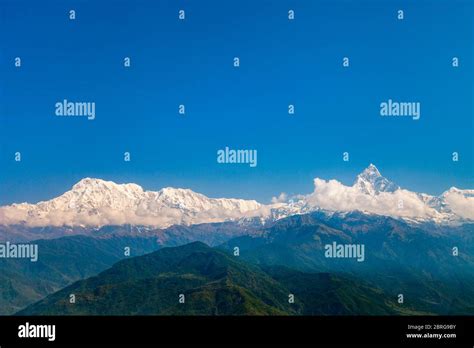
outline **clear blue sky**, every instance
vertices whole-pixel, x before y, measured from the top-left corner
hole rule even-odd
[[[473,2],[469,0],[405,1],[285,1],[279,0],[213,1],[144,1],[44,1],[0,0],[0,204],[49,199],[65,191],[84,176],[96,177],[119,182],[135,182],[147,189],[157,190],[165,186],[186,187],[213,197],[253,198],[265,202],[282,191],[292,194],[311,192],[313,177],[335,178],[347,184],[370,163],[374,163],[384,175],[406,188],[436,194],[450,187],[473,188]],[[388,99],[421,102],[421,120],[384,118],[379,115],[379,103]],[[96,120],[56,117],[54,104],[64,99],[96,102]],[[217,164],[216,151],[226,146],[238,149],[258,149],[258,167]],[[122,65],[124,56],[132,57],[132,67],[126,70]],[[460,67],[454,70],[450,64],[453,56],[460,57]],[[291,103],[296,105],[296,115],[288,116],[286,106]],[[351,68],[344,69],[341,63],[344,56],[350,57]],[[460,161],[454,164],[450,158],[453,151],[460,152]],[[186,116],[180,116],[177,111],[180,103],[186,104]],[[296,19],[292,22],[287,19],[288,9],[295,9]],[[178,21],[178,9],[186,10],[186,21]],[[234,69],[233,56],[241,57],[241,68]],[[131,151],[132,162],[123,162],[124,151]],[[68,20],[69,9],[76,9],[76,21]],[[22,153],[21,164],[13,161],[16,150]],[[405,10],[405,20],[396,19],[398,9]],[[350,162],[342,162],[343,151],[350,152]],[[18,55],[23,61],[19,70],[13,63]]]

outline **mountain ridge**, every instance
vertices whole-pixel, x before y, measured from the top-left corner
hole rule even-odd
[[[474,190],[463,190],[453,187],[436,196],[406,190],[382,176],[375,165],[371,164],[359,174],[352,186],[347,186],[335,180],[314,179],[314,191],[306,195],[299,195],[282,202],[262,204],[254,200],[248,200],[228,198],[211,198],[188,189],[165,187],[158,191],[145,191],[141,186],[132,183],[120,184],[100,179],[84,178],[77,183],[68,191],[58,197],[34,204],[23,203],[0,207],[0,226],[20,224],[33,227],[42,226],[97,226],[130,224],[164,228],[174,225],[190,225],[205,223],[258,219],[262,224],[296,214],[303,214],[315,211],[340,212],[360,211],[371,214],[395,217],[413,222],[432,221],[437,223],[456,224],[474,220]]]
[[[220,250],[214,249],[200,242],[195,242],[180,247],[164,248],[146,255],[120,261],[109,269],[93,277],[76,282],[69,286],[20,311],[16,315],[199,315],[336,315],[371,314],[400,314],[409,313],[411,309],[398,306],[395,300],[380,290],[340,276],[328,274],[307,274],[289,269],[273,268],[267,271]],[[75,293],[76,302],[72,304],[68,301],[70,293]],[[291,294],[295,294],[294,302],[289,301]]]

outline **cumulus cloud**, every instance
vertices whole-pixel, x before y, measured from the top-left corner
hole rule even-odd
[[[459,191],[448,191],[445,196],[445,200],[448,205],[453,212],[458,215],[464,218],[474,220],[474,192],[471,193],[471,195],[465,195]]]
[[[353,186],[346,186],[335,180],[326,181],[318,178],[314,179],[314,192],[306,197],[307,203],[311,206],[333,211],[349,211],[356,210],[383,215],[398,217],[414,217],[421,218],[436,217],[439,213],[434,209],[428,206],[421,200],[417,194],[406,190],[400,189],[393,192],[381,192],[376,195],[372,195],[362,192]]]
[[[118,210],[102,206],[83,212],[79,212],[72,210],[63,210],[37,211],[34,205],[14,205],[8,206],[0,207],[0,224],[8,225],[19,224],[21,223],[31,227],[56,226],[97,226],[130,224],[151,226],[162,228],[177,224],[187,224],[185,225],[204,223],[219,222],[241,218],[257,216],[263,212],[259,209],[251,210],[242,212],[239,208],[229,209],[218,205],[209,209],[193,212],[188,211],[184,212],[180,209],[162,206],[157,210],[147,210],[142,207],[136,210],[130,209]]]
[[[277,197],[272,197],[271,202],[272,203],[274,204],[279,203],[283,203],[287,201],[288,197],[286,193],[284,192],[283,192]]]

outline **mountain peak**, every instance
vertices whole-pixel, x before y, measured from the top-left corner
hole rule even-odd
[[[95,178],[86,177],[77,182],[72,188],[73,191],[81,191],[93,189],[101,189],[110,190],[114,189],[119,190],[121,189],[137,191],[144,191],[139,185],[131,183],[129,184],[118,184],[114,182]]]
[[[377,214],[404,218],[431,219],[448,222],[463,219],[473,219],[474,190],[452,188],[437,197],[405,190],[399,190],[399,186],[383,177],[375,165],[371,164],[360,173],[352,186],[347,186],[335,180],[326,181],[318,178],[314,178],[315,186],[314,192],[307,195],[295,196],[296,201],[269,205],[261,204],[254,200],[226,198],[211,198],[188,189],[165,187],[158,191],[145,191],[141,186],[132,183],[122,184],[95,178],[87,177],[76,183],[70,190],[55,198],[34,204],[24,203],[0,207],[0,225],[8,225],[23,224],[34,227],[55,226],[95,226],[131,224],[164,228],[174,225],[187,225],[231,221],[250,221],[256,218],[262,223],[283,218],[290,215],[303,214],[317,210],[332,212],[345,212],[357,210]],[[405,201],[405,209],[397,208],[401,198]]]
[[[94,178],[86,177],[77,182],[73,187],[73,189],[77,187],[83,187],[87,186],[96,185],[105,182],[104,180]]]
[[[384,177],[381,174],[375,165],[371,163],[363,172],[358,175],[356,180],[353,187],[355,187],[364,193],[372,195],[380,194],[378,193],[382,192],[392,192],[396,191],[399,187],[395,184]]]
[[[374,164],[370,163],[368,167],[361,173],[359,175],[367,178],[371,178],[382,177],[382,176],[377,168]]]
[[[195,194],[195,195],[199,194],[195,192],[190,189],[178,188],[170,187],[166,187],[157,192],[160,192],[165,195],[183,195],[187,194],[190,195]]]
[[[445,191],[441,196],[441,197],[445,197],[451,194],[454,194],[463,196],[468,197],[474,197],[474,190],[470,189],[460,189],[454,186],[452,186],[449,190]]]

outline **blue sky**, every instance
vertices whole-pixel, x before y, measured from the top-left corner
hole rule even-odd
[[[468,0],[430,1],[266,1],[52,1],[0,0],[0,204],[49,199],[65,191],[83,177],[96,177],[119,182],[135,182],[147,189],[157,190],[165,186],[186,187],[213,197],[253,198],[265,202],[282,191],[292,194],[312,191],[314,177],[334,178],[348,184],[370,163],[374,163],[385,176],[408,189],[437,194],[452,186],[474,189],[473,144],[473,2]],[[417,121],[407,118],[384,118],[379,115],[379,104],[387,99],[421,102],[421,118]],[[96,102],[96,120],[56,117],[54,104],[63,100]],[[257,149],[259,166],[217,164],[216,151],[227,146],[236,149]],[[127,69],[122,66],[125,55],[131,57],[132,66]],[[451,66],[452,56],[460,57],[460,66],[456,69]],[[177,17],[179,9],[186,10],[186,21],[179,21]],[[296,115],[288,116],[287,104],[295,104]],[[186,104],[186,116],[178,115],[178,104]],[[295,9],[295,21],[287,21],[288,9]],[[14,68],[14,57],[22,57],[22,68]],[[68,20],[69,9],[76,9],[76,21]],[[344,56],[350,57],[350,68],[341,67]],[[131,152],[132,162],[123,162],[124,151]],[[405,20],[397,20],[397,9],[404,9]],[[342,162],[343,151],[350,152],[350,162]],[[239,68],[232,67],[235,55],[242,61]],[[452,162],[451,153],[459,152],[460,162]],[[13,161],[17,150],[23,155],[20,163]]]

